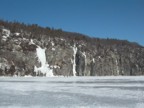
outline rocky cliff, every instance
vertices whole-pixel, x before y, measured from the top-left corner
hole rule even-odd
[[[108,39],[91,38],[87,36],[77,33],[72,33],[63,31],[60,29],[55,30],[48,27],[44,28],[40,27],[37,25],[27,25],[22,23],[14,22],[8,22],[0,20],[0,76],[12,76],[16,75],[21,76],[29,75],[36,76],[102,76],[109,75],[109,76],[113,75],[117,76],[118,75],[144,75],[144,48],[136,43],[132,43],[124,40]]]

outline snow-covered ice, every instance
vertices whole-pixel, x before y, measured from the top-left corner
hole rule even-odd
[[[50,78],[44,77],[10,77],[0,77],[0,108],[144,108],[144,76],[128,77],[116,77],[112,76],[114,77],[48,77]]]

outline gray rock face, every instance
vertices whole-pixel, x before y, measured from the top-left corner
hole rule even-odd
[[[28,27],[26,25],[18,24],[18,27],[14,26],[14,24],[10,25],[11,24],[6,22],[0,23],[2,27],[1,26],[0,33],[0,76],[12,76],[16,75],[21,76],[29,75],[36,76],[46,76],[47,73],[52,72],[53,75],[58,76],[103,76],[107,75],[111,76],[112,75],[116,76],[121,75],[144,75],[144,48],[136,43],[131,43],[127,41],[123,41],[110,39],[99,39],[95,38],[93,39],[83,35],[76,33],[70,33],[62,31],[57,30],[53,30],[45,28],[40,28],[36,26],[36,28],[32,26]],[[45,57],[41,59],[45,59],[43,63],[40,58],[37,54],[37,49],[38,47],[45,51]],[[13,30],[13,27],[16,27],[16,30]],[[41,30],[40,34],[37,30]],[[33,28],[30,31],[29,28]]]

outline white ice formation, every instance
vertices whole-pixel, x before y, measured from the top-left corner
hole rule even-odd
[[[73,55],[74,59],[73,57],[73,76],[76,76],[76,61],[75,63],[76,59],[77,48],[75,44],[73,47],[73,53],[74,51]]]
[[[42,49],[39,45],[36,50],[37,55],[38,59],[41,64],[41,68],[40,66],[39,68],[35,66],[35,67],[34,71],[38,74],[40,72],[44,74],[48,77],[50,77],[54,76],[53,73],[53,69],[51,69],[49,65],[46,61],[45,49]]]

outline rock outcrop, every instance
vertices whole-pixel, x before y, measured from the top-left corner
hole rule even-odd
[[[16,76],[14,75],[21,76],[29,75],[36,76],[101,76],[112,75],[116,76],[121,75],[144,75],[144,47],[136,43],[132,43],[124,40],[108,39],[91,38],[87,36],[78,33],[74,33],[66,32],[61,30],[57,30],[46,27],[46,28],[39,27],[38,25],[28,25],[22,24],[15,22],[7,22],[0,20],[0,75],[3,76]]]

